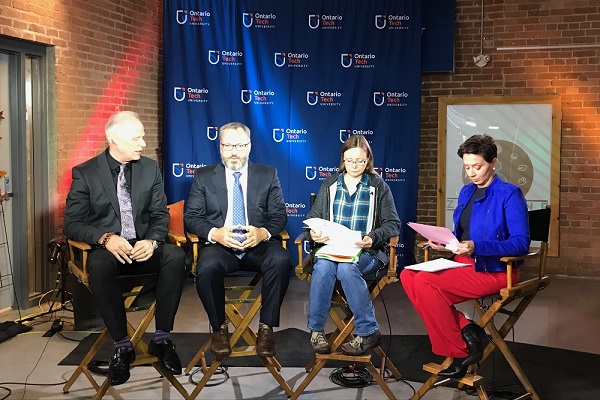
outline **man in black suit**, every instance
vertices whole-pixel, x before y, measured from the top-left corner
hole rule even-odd
[[[288,287],[291,267],[287,252],[281,245],[279,234],[285,227],[287,216],[282,191],[276,170],[269,166],[247,162],[251,148],[249,127],[233,121],[221,127],[219,132],[221,163],[200,168],[196,171],[187,201],[184,220],[187,231],[197,234],[204,245],[199,253],[196,283],[197,291],[208,315],[213,332],[210,350],[218,357],[225,357],[231,353],[227,321],[225,315],[225,301],[224,278],[228,273],[240,270],[261,271],[263,275],[262,288],[262,300],[256,349],[258,355],[267,357],[275,355],[276,350],[272,328],[279,326],[280,307]]]
[[[85,242],[93,246],[88,261],[90,288],[99,311],[114,342],[114,353],[109,366],[108,376],[111,385],[118,385],[126,382],[130,375],[129,368],[136,355],[128,335],[124,302],[117,278],[121,274],[159,273],[156,289],[156,330],[149,347],[149,352],[159,358],[163,367],[174,374],[181,374],[181,363],[170,337],[186,274],[185,267],[185,254],[181,248],[164,242],[167,234],[169,217],[161,174],[157,162],[140,155],[146,144],[144,140],[144,127],[136,113],[123,111],[111,116],[106,125],[105,132],[109,147],[99,155],[73,168],[71,188],[67,198],[64,220],[64,232],[69,239]]]

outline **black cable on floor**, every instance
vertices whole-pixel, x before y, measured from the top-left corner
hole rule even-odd
[[[4,397],[0,398],[0,400],[4,400],[8,398],[11,394],[12,392],[10,388],[2,386],[0,386],[0,389],[6,390],[8,392]]]
[[[339,367],[332,371],[329,378],[331,382],[341,386],[352,388],[362,388],[371,385],[374,380],[372,376],[364,366],[353,364],[346,367]]]
[[[220,385],[227,381],[230,377],[228,373],[228,366],[219,366],[215,371],[213,375],[209,381],[204,385],[207,387],[211,387]],[[202,371],[202,367],[198,367],[190,373],[188,381],[194,385],[197,385],[198,382],[193,379],[194,375]],[[221,380],[214,382],[210,382],[215,375],[223,375],[223,378]]]

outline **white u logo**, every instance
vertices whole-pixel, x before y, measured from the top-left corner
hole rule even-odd
[[[384,104],[384,100],[385,98],[382,92],[374,92],[373,95],[373,101],[375,105],[379,107],[380,106]]]
[[[185,90],[185,88],[179,87],[174,87],[174,93],[173,91],[174,99],[179,102],[180,102],[184,100],[186,95]],[[178,97],[178,90],[180,93],[180,97]]]
[[[376,15],[375,18],[375,27],[378,29],[384,29],[386,25],[387,21],[387,20],[384,16],[380,15]]]
[[[342,53],[341,56],[341,65],[345,68],[349,68],[352,64],[352,56],[346,53]]]
[[[274,62],[276,66],[280,67],[284,66],[286,61],[285,54],[283,53],[275,53],[274,56]]]
[[[274,128],[273,131],[273,140],[278,143],[284,140],[284,130],[279,128]],[[278,134],[279,132],[279,136]]]
[[[176,17],[176,19],[177,23],[182,25],[186,23],[187,21],[187,17],[188,17],[185,11],[187,10],[177,10]],[[183,20],[180,19],[181,15],[185,16],[184,17]]]

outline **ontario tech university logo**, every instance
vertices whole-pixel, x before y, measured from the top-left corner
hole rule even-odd
[[[271,105],[275,104],[274,97],[275,99],[275,92],[270,90],[263,90],[241,89],[241,102],[244,104],[267,105]]]
[[[330,15],[312,14],[308,14],[308,24],[309,28],[314,29],[326,29],[333,30],[342,29],[342,25],[343,17],[340,15]]]
[[[407,92],[373,92],[373,101],[374,105],[379,107],[384,105],[388,106],[397,107],[407,106],[407,100],[409,96]]]
[[[308,62],[309,55],[306,53],[299,53],[287,52],[289,53],[281,52],[275,52],[274,55],[274,64],[278,67],[283,67],[287,64],[288,68],[304,68],[308,66],[307,62]]]
[[[243,56],[243,52],[239,51],[215,50],[208,50],[208,60],[210,64],[215,65],[219,64],[229,66],[237,66],[242,65],[241,60]]]
[[[305,129],[285,128],[275,128],[272,130],[273,134],[272,136],[274,142],[279,143],[285,140],[288,143],[305,143],[307,142],[306,138],[309,132]]]
[[[196,169],[206,166],[206,164],[202,164],[198,165],[199,164],[188,163],[176,162],[172,164],[172,175],[177,178],[183,177],[185,175],[186,179],[194,176]]]
[[[182,102],[186,100],[189,102],[205,103],[208,102],[207,96],[209,92],[207,88],[179,87],[174,87],[173,91],[173,95],[174,99],[178,102]]]
[[[319,180],[323,180],[330,176],[338,171],[338,166],[333,167],[321,166],[305,166],[305,175],[306,179],[311,181],[317,178]]]
[[[208,126],[206,129],[206,135],[209,140],[213,141],[217,139],[219,134],[219,128],[217,127]]]
[[[375,54],[347,53],[341,53],[341,65],[345,68],[349,68],[354,65],[354,68],[375,68],[374,61],[376,57]]]
[[[266,14],[262,13],[242,13],[242,22],[244,27],[249,28],[253,27],[263,29],[271,29],[275,28],[275,21],[277,17],[275,14],[271,13]]]
[[[289,217],[304,218],[306,215],[306,208],[307,208],[305,203],[285,203],[286,211]]]
[[[311,106],[319,105],[322,106],[340,106],[340,103],[342,95],[340,92],[312,91],[308,91],[306,94],[306,99],[307,103]]]
[[[189,22],[189,25],[202,26],[210,25],[209,19],[211,15],[209,11],[203,11],[187,10],[177,9],[176,14],[176,22],[180,25],[184,25]]]
[[[342,129],[340,130],[339,131],[339,139],[341,143],[344,143],[350,136],[355,135],[364,135],[367,140],[370,144],[373,140],[370,140],[368,136],[372,136],[375,133],[371,130]]]
[[[386,28],[389,29],[393,29],[397,30],[402,29],[407,29],[410,27],[407,25],[410,18],[408,15],[375,15],[375,27],[381,30]]]

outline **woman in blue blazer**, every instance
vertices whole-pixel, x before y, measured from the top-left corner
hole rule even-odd
[[[465,173],[471,181],[461,189],[453,216],[455,235],[460,241],[454,253],[453,260],[473,266],[433,272],[403,270],[399,278],[410,300],[425,323],[434,353],[440,355],[453,358],[453,364],[438,373],[441,377],[459,378],[465,375],[469,365],[480,362],[483,354],[483,342],[487,337],[483,329],[465,317],[454,305],[471,299],[496,293],[507,284],[506,266],[499,258],[506,256],[519,256],[528,253],[530,241],[526,201],[520,188],[502,180],[496,175],[497,147],[492,137],[485,135],[473,135],[459,147],[458,155],[463,161]],[[513,283],[519,282],[518,268],[512,272]],[[430,242],[431,247],[438,250],[443,248],[441,244]]]

